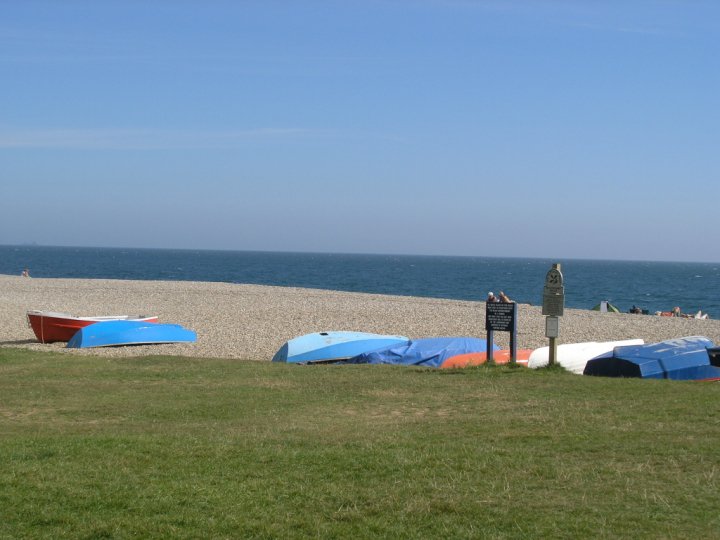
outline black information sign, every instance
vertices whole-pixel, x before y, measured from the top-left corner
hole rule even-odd
[[[510,332],[513,332],[516,326],[516,319],[517,305],[514,303],[486,303],[486,330]]]
[[[504,303],[487,302],[486,307],[487,354],[487,359],[488,363],[493,363],[493,357],[494,331],[501,331],[510,332],[510,359],[513,364],[516,363],[517,355],[516,337],[517,335],[517,306],[516,302]]]

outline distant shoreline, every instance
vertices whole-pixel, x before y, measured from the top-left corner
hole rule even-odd
[[[349,252],[300,251],[282,250],[244,249],[216,248],[178,248],[123,246],[92,246],[56,245],[33,243],[25,243],[23,244],[0,244],[0,248],[36,248],[94,250],[111,250],[126,251],[130,250],[149,251],[227,253],[255,253],[268,254],[311,255],[358,256],[401,257],[429,257],[466,258],[471,259],[478,258],[504,260],[538,260],[575,262],[573,261],[588,262],[635,263],[704,264],[719,265],[720,261],[649,259],[628,259],[558,256],[549,257],[510,255],[484,255],[401,253]]]
[[[31,276],[51,278],[193,281],[268,285],[403,296],[483,301],[489,292],[503,290],[518,302],[539,306],[546,274],[553,263],[552,259],[386,255],[294,254],[271,252],[251,252],[94,248],[9,248],[0,246],[0,273],[17,276],[27,266]],[[677,305],[686,313],[706,312],[720,319],[720,298],[712,292],[720,289],[720,264],[708,263],[614,262],[604,261],[569,260],[561,262],[566,284],[565,304],[567,308],[590,309],[605,299],[627,313],[634,305],[649,312],[670,311]]]

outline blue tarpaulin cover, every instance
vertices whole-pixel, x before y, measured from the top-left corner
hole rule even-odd
[[[487,353],[486,339],[467,337],[438,337],[412,340],[408,343],[392,346],[358,355],[350,359],[347,363],[362,364],[385,364],[414,365],[438,368],[455,356],[473,353]],[[500,350],[497,346],[493,344],[493,350]]]

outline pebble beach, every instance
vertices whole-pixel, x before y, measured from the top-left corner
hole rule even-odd
[[[257,285],[179,281],[146,281],[28,278],[0,275],[0,347],[20,347],[34,350],[96,355],[102,357],[129,357],[151,355],[165,355],[269,361],[285,341],[303,334],[332,330],[350,330],[407,336],[411,339],[444,336],[464,336],[485,337],[485,302],[383,295]],[[197,343],[67,350],[64,343],[39,344],[25,319],[28,310],[56,311],[78,316],[123,315],[158,315],[161,322],[180,324],[195,331],[198,337]],[[604,313],[566,308],[560,323],[558,344],[640,338],[649,343],[687,336],[702,335],[720,344],[720,320],[704,320],[628,314]],[[531,349],[546,346],[545,319],[539,306],[518,304],[518,349]],[[495,342],[503,348],[509,346],[509,333],[495,332]]]

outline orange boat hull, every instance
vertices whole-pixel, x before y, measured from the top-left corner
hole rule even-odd
[[[439,367],[443,368],[463,368],[481,365],[487,363],[487,353],[484,352],[480,353],[469,353],[454,356],[450,358]],[[497,364],[506,364],[510,362],[510,350],[499,350],[493,352],[493,361]],[[530,355],[533,351],[532,349],[522,349],[517,351],[517,356],[516,360],[518,365],[527,366]]]

